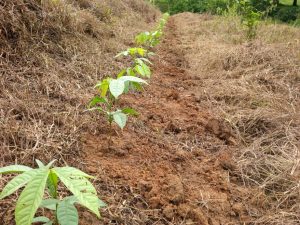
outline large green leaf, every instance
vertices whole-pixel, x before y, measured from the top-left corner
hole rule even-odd
[[[16,225],[31,225],[34,216],[41,202],[43,197],[47,179],[48,177],[49,171],[50,170],[46,167],[38,169],[36,174],[33,178],[28,184],[22,192],[17,202],[15,210],[15,215]]]
[[[118,111],[114,113],[113,116],[114,121],[122,130],[125,126],[127,121],[127,115],[125,114],[121,111]]]
[[[100,215],[98,209],[98,200],[97,193],[95,189],[89,180],[88,180],[84,177],[78,175],[72,176],[67,172],[61,168],[54,168],[53,170],[64,184],[74,195],[78,200],[79,201],[77,202],[86,207],[99,217],[100,217]]]
[[[37,169],[32,169],[30,170],[25,172],[13,178],[3,189],[0,196],[0,199],[2,199],[11,194],[20,188],[24,186],[34,178],[38,171]]]
[[[125,86],[124,81],[120,79],[115,79],[111,81],[109,87],[111,93],[116,99],[124,92]]]
[[[56,209],[56,207],[59,202],[59,200],[51,198],[52,199],[43,199],[40,205],[39,204],[39,208],[45,208],[55,211]]]
[[[146,81],[140,78],[132,76],[122,76],[124,77],[120,77],[119,80],[122,80],[124,82],[130,81],[131,82],[141,83],[148,84]]]
[[[27,171],[32,170],[32,168],[26,166],[20,165],[11,165],[9,166],[8,166],[0,168],[0,174],[11,173],[18,173],[22,172],[20,173]]]
[[[78,221],[79,221],[78,217],[78,213],[76,208],[74,205],[67,201],[63,200],[58,204],[57,211],[57,218],[60,225],[78,225]]]

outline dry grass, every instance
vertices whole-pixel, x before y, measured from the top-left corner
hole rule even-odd
[[[154,24],[160,13],[145,2],[137,0],[107,0],[103,1],[93,0],[40,1],[32,0],[5,0],[0,2],[0,155],[0,166],[16,163],[34,165],[34,159],[38,158],[46,162],[54,158],[58,160],[58,164],[74,164],[78,167],[83,167],[80,157],[82,153],[80,138],[83,132],[89,131],[93,132],[97,127],[98,121],[89,114],[84,112],[88,100],[92,97],[94,84],[105,75],[114,73],[122,64],[113,60],[115,54],[131,45],[134,36],[138,32],[150,29]],[[12,208],[9,202],[1,202],[0,220],[10,224],[11,214],[5,211]],[[1,179],[0,187],[5,181]]]
[[[249,214],[252,218],[251,224],[300,224],[300,209],[299,205],[300,197],[300,170],[299,166],[300,160],[300,61],[300,29],[289,26],[264,23],[259,27],[257,38],[249,43],[245,38],[243,29],[239,24],[239,18],[214,17],[209,15],[194,15],[188,14],[178,15],[178,27],[183,27],[182,34],[192,34],[182,41],[182,45],[185,50],[186,60],[190,63],[187,69],[197,72],[203,79],[203,86],[201,90],[193,90],[201,99],[201,105],[210,109],[215,114],[227,121],[232,127],[239,142],[235,156],[235,160],[238,166],[233,175],[243,184],[257,192],[257,196],[248,202]],[[191,24],[184,28],[183,24]]]

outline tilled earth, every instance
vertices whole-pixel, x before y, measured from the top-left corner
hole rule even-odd
[[[131,120],[123,132],[113,133],[113,144],[108,147],[108,136],[109,130],[104,122],[103,127],[97,134],[84,134],[83,139],[85,144],[84,151],[87,171],[99,178],[98,188],[109,207],[103,211],[103,221],[90,220],[84,224],[198,224],[202,225],[238,224],[242,221],[248,221],[244,203],[249,194],[247,189],[239,185],[232,173],[236,168],[231,158],[231,151],[236,148],[235,137],[223,121],[218,120],[205,109],[201,107],[201,102],[191,90],[201,86],[201,77],[185,69],[188,65],[180,48],[180,38],[174,17],[169,22],[163,42],[156,51],[158,56],[153,66],[154,73],[148,86],[144,92],[135,94],[122,100],[119,104],[132,106],[140,112],[140,117]]]

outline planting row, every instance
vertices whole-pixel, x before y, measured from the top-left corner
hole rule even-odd
[[[39,168],[32,168],[21,165],[13,165],[0,168],[0,174],[18,173],[19,175],[10,180],[3,189],[0,195],[0,200],[12,194],[21,188],[25,187],[18,198],[15,209],[15,217],[16,225],[29,225],[36,223],[47,225],[78,225],[79,221],[79,217],[75,204],[83,205],[98,217],[100,217],[99,209],[106,206],[104,202],[99,199],[95,188],[89,179],[93,179],[93,177],[73,167],[53,167],[55,160],[46,165],[37,159],[36,162]],[[130,107],[121,109],[118,108],[118,99],[124,94],[134,91],[143,91],[143,86],[148,84],[145,79],[150,78],[151,73],[149,56],[154,55],[151,51],[160,41],[163,31],[169,15],[165,13],[156,30],[151,32],[144,32],[136,36],[136,43],[137,47],[127,49],[126,51],[120,53],[115,57],[130,57],[132,63],[129,67],[122,70],[114,77],[106,77],[94,86],[100,92],[90,102],[88,106],[89,110],[96,110],[106,117],[110,127],[114,121],[122,130],[126,125],[128,116],[136,116],[138,113]],[[52,217],[39,216],[35,217],[38,209],[47,209],[53,211]],[[57,190],[61,182],[73,195],[67,196],[61,196],[61,192]],[[40,210],[38,214],[43,214],[44,210]]]

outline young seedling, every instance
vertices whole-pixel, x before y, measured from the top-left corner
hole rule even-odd
[[[15,219],[16,225],[30,225],[37,222],[42,223],[45,225],[78,225],[79,217],[75,204],[79,204],[87,208],[98,217],[100,217],[99,208],[105,207],[105,204],[97,196],[96,190],[89,180],[93,178],[93,177],[73,167],[52,167],[55,161],[50,162],[48,165],[44,165],[41,161],[37,160],[36,161],[39,167],[34,169],[23,165],[11,165],[6,167],[0,168],[0,174],[15,173],[21,173],[12,179],[3,189],[0,195],[0,200],[10,195],[19,189],[25,186],[17,201],[15,209]],[[46,208],[54,211],[54,218],[51,219],[44,216],[34,217],[38,208]],[[73,195],[60,199],[58,191],[59,179]],[[46,199],[43,199],[45,190],[50,197]]]
[[[163,33],[163,30],[166,24],[169,17],[169,13],[165,13],[160,21],[158,26],[156,30],[155,31],[147,32],[143,32],[139,34],[135,37],[136,44],[139,46],[142,46],[148,48],[152,48],[159,44],[160,42],[161,37]]]
[[[160,30],[156,30],[158,31],[148,32],[143,32],[137,35],[135,38],[136,43],[138,46],[142,46],[148,48],[152,48],[159,44],[160,43],[160,39],[162,35],[162,31]]]
[[[104,79],[98,83],[95,87],[99,92],[99,94],[93,98],[90,102],[88,106],[89,110],[98,110],[101,114],[105,115],[110,126],[110,130],[109,145],[111,144],[111,140],[112,124],[114,121],[122,130],[126,125],[128,116],[135,116],[139,114],[132,108],[125,108],[121,109],[117,108],[117,101],[123,93],[127,93],[130,89],[130,87],[136,85],[147,84],[147,82],[140,78],[132,76],[123,76],[121,71],[117,79],[109,78]]]
[[[149,78],[151,77],[151,70],[149,66],[146,64],[152,64],[150,60],[146,57],[148,57],[155,54],[143,48],[139,47],[137,48],[130,48],[116,55],[116,57],[120,57],[121,56],[126,57],[130,57],[132,62],[132,64],[126,69],[122,71],[121,72],[121,73],[125,73],[129,76],[139,76]]]
[[[248,39],[252,39],[255,38],[257,31],[257,27],[261,18],[262,14],[259,12],[254,11],[254,9],[253,7],[248,0],[240,0],[239,3],[241,7],[241,17],[242,15],[241,21],[242,25],[246,27],[246,34]]]

